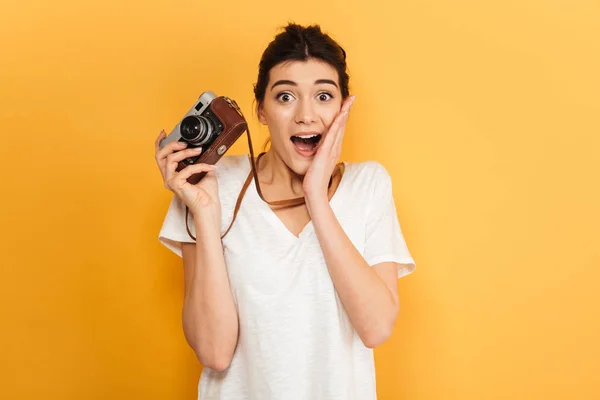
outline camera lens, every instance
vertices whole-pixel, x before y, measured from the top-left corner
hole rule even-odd
[[[191,115],[193,116],[188,116],[183,119],[180,126],[181,135],[187,142],[199,145],[206,143],[211,137],[214,131],[214,127],[211,121],[207,117]]]

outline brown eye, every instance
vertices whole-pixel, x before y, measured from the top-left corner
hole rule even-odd
[[[326,102],[332,99],[334,97],[329,93],[325,92],[321,92],[318,97],[320,101],[325,102]]]
[[[282,102],[286,103],[292,100],[294,98],[288,93],[281,93],[276,96],[276,99]]]

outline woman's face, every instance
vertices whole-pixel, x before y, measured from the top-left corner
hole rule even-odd
[[[279,64],[271,69],[263,103],[259,106],[258,115],[261,123],[268,126],[271,138],[272,148],[287,165],[291,170],[300,175],[305,175],[316,152],[318,143],[322,142],[330,126],[339,112],[343,101],[341,93],[337,71],[327,63],[311,59],[307,61],[293,61]]]

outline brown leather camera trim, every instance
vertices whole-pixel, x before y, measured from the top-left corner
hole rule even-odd
[[[207,149],[207,151],[202,153],[193,164],[202,163],[213,165],[216,164],[219,160],[226,152],[237,140],[247,128],[247,124],[242,114],[235,109],[231,100],[227,99],[223,96],[219,96],[212,101],[209,106],[211,110],[218,119],[224,123],[222,132]],[[191,176],[186,180],[192,184],[196,184],[205,176],[206,172],[202,172]],[[179,171],[189,165],[181,161],[175,171]],[[219,148],[224,145],[227,147],[221,155],[217,152]]]

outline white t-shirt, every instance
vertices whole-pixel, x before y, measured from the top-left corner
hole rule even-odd
[[[308,223],[297,238],[293,235],[264,201],[260,198],[253,180],[245,195],[233,226],[223,240],[224,255],[233,296],[239,317],[239,339],[230,366],[222,372],[204,368],[199,382],[198,400],[376,400],[376,389],[373,350],[365,347],[353,327],[332,283],[312,222]],[[373,161],[355,163],[345,162],[345,171],[330,204],[343,229],[370,266],[383,262],[395,262],[403,265],[398,268],[398,278],[413,272],[416,266],[403,237],[393,200],[390,176],[382,165]],[[250,170],[250,161],[247,155],[223,157],[218,161],[216,172],[222,209],[221,234],[228,228],[239,192]],[[181,257],[181,242],[193,242],[185,228],[185,204],[174,195],[159,235],[159,241]],[[196,236],[191,212],[189,222],[190,231]]]

